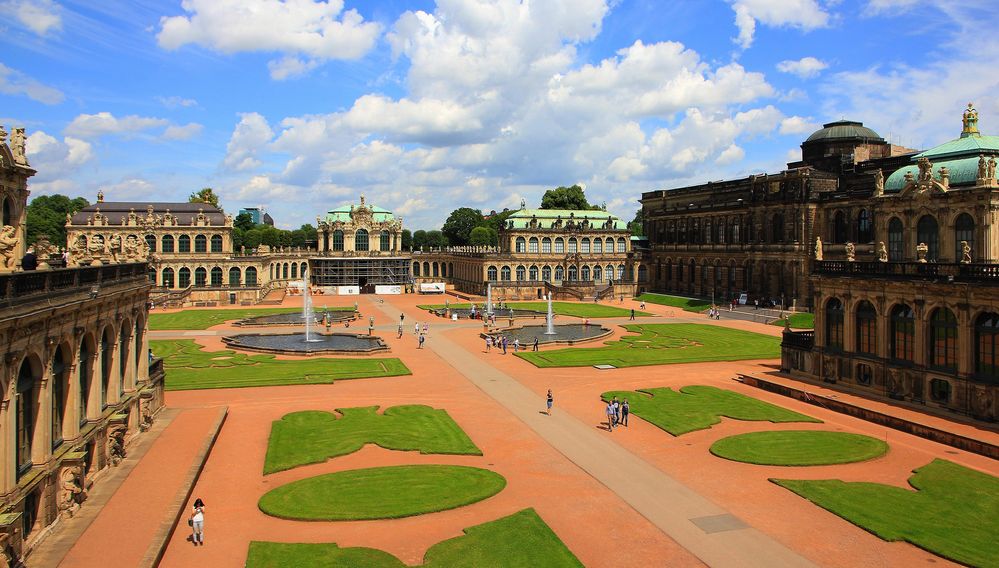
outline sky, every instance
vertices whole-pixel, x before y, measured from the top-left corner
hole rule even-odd
[[[779,170],[800,157],[800,143],[824,123],[845,118],[860,121],[894,143],[924,149],[958,137],[963,107],[974,101],[984,133],[999,133],[999,33],[999,9],[993,0],[449,0],[428,1],[283,0],[0,0],[0,124],[27,128],[29,161],[38,172],[28,183],[33,196],[57,193],[94,200],[100,188],[108,201],[182,201],[202,187],[214,187],[226,212],[262,205],[282,228],[294,228],[360,196],[398,214],[408,229],[435,229],[458,206],[489,210],[537,206],[545,189],[579,183],[591,201],[630,221],[642,192]]]

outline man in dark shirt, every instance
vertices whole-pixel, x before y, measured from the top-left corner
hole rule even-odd
[[[27,271],[32,271],[37,269],[38,262],[33,247],[28,247],[26,254],[22,258],[21,262],[22,270]]]

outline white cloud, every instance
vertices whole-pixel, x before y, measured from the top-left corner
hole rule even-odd
[[[779,133],[782,135],[809,133],[818,129],[819,125],[812,122],[808,119],[798,116],[792,116],[784,119],[780,122]]]
[[[108,112],[100,112],[96,114],[80,114],[63,130],[66,134],[82,138],[94,138],[111,134],[121,134],[126,135],[138,133],[143,131],[167,126],[170,122],[165,119],[152,117],[143,117],[135,115],[129,115],[118,118]]]
[[[157,39],[161,47],[171,50],[190,44],[200,45],[224,53],[255,52],[270,52],[283,53],[285,58],[269,63],[272,78],[283,79],[305,71],[308,66],[315,66],[321,61],[335,59],[358,59],[371,50],[381,32],[381,26],[374,22],[365,22],[356,10],[343,11],[343,0],[183,0],[182,6],[187,15],[163,17]],[[296,58],[297,53],[306,56],[314,61],[308,64]]]
[[[720,165],[726,165],[738,162],[745,158],[745,153],[744,149],[735,144],[732,144],[722,151],[715,160],[715,164]]]
[[[168,97],[157,97],[157,100],[164,106],[171,109],[178,108],[190,108],[199,106],[197,100],[175,96]]]
[[[44,36],[51,30],[57,31],[62,29],[61,7],[52,0],[7,0],[0,3],[0,13],[11,15],[22,25],[37,35]]]
[[[864,15],[875,15],[887,12],[902,12],[916,5],[921,0],[869,0],[868,4],[864,11]]]
[[[203,129],[203,125],[191,122],[183,126],[172,125],[166,128],[162,136],[163,139],[168,140],[186,140],[194,137],[201,133]]]
[[[102,184],[101,188],[105,195],[106,201],[125,201],[142,199],[146,199],[151,195],[158,195],[162,193],[156,185],[148,180],[140,177],[126,177],[115,183],[111,184]]]
[[[65,98],[63,93],[57,89],[43,84],[19,71],[0,63],[0,92],[9,95],[22,95],[39,102],[50,105],[61,103]]]
[[[258,113],[245,113],[240,115],[240,121],[236,126],[227,146],[227,151],[223,163],[225,168],[238,171],[256,168],[261,162],[255,157],[261,148],[271,140],[274,135],[266,119]]]
[[[827,26],[831,16],[814,0],[730,0],[736,16],[736,25],[739,30],[739,35],[734,41],[744,49],[749,48],[753,43],[757,22],[772,27],[795,27],[807,31]]]
[[[778,63],[776,67],[780,72],[792,74],[804,79],[815,77],[823,70],[828,68],[828,64],[814,57],[809,56],[798,60],[785,60]]]
[[[283,80],[304,75],[318,66],[321,62],[315,59],[309,60],[303,60],[294,56],[286,56],[278,60],[269,61],[267,65],[272,79],[277,80]]]
[[[82,166],[92,161],[95,157],[92,145],[86,141],[66,135],[61,141],[41,130],[36,130],[29,135],[26,142],[26,153],[32,165],[38,172],[30,181],[30,189],[35,194],[65,193],[76,188],[75,178]]]

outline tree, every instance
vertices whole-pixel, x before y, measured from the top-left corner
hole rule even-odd
[[[254,224],[250,213],[247,212],[243,212],[238,214],[235,218],[233,223],[235,228],[242,229],[240,230],[246,231],[250,230],[254,228]]]
[[[402,250],[408,251],[412,250],[413,246],[413,236],[410,230],[404,228],[401,233],[402,243],[401,242]]]
[[[210,204],[217,208],[221,209],[219,206],[219,198],[210,187],[206,187],[195,193],[192,193],[189,197],[189,203],[203,203]]]
[[[568,187],[560,186],[558,188],[546,191],[542,198],[541,209],[589,210],[599,210],[600,206],[590,205],[585,197],[584,190],[578,184]]]
[[[298,247],[304,247],[306,242],[305,232],[301,229],[297,229],[290,232],[291,238],[291,246]]]
[[[74,213],[89,205],[88,201],[81,197],[71,199],[63,195],[56,194],[48,196],[40,196],[33,199],[27,207],[26,215],[27,233],[27,243],[33,244],[43,235],[48,237],[50,243],[56,246],[67,247],[66,215]]]
[[[494,213],[488,218],[483,221],[482,225],[491,228],[492,230],[497,236],[493,245],[498,244],[498,233],[505,225],[508,218],[518,211],[505,209],[499,213]]]
[[[423,230],[418,230],[413,233],[412,244],[413,250],[420,250],[427,246],[427,231]]]
[[[483,216],[479,210],[463,207],[452,211],[442,227],[442,232],[450,244],[455,245],[465,245],[469,244],[470,234],[473,229],[483,223]]]
[[[473,246],[492,246],[492,228],[484,226],[480,226],[473,229],[470,234],[469,244]]]
[[[440,230],[431,230],[426,233],[427,246],[432,249],[440,249],[446,247],[449,243],[446,236]]]
[[[633,236],[644,236],[644,224],[643,209],[639,208],[636,213],[634,220],[629,223],[628,227],[630,231]]]
[[[305,242],[312,242],[314,243],[318,241],[318,232],[316,228],[310,224],[306,223],[301,226],[299,230],[303,233]]]

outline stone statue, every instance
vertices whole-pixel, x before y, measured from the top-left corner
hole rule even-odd
[[[122,253],[122,240],[120,235],[113,234],[109,240],[108,252],[111,256],[113,262],[118,262],[119,254]]]
[[[919,181],[930,181],[932,178],[932,163],[927,157],[922,157],[917,161],[917,165],[919,169]]]
[[[877,253],[879,262],[888,262],[888,253],[884,242],[882,241],[878,243],[878,249]]]
[[[855,262],[855,245],[851,242],[847,242],[844,248],[846,256],[846,260],[850,262]]]
[[[987,162],[984,155],[980,155],[978,163],[978,168],[977,179],[982,180],[987,179],[988,176],[987,171]]]
[[[1,125],[0,126],[0,144],[2,144],[6,142],[8,135],[8,134],[5,128]]]
[[[71,516],[80,506],[80,497],[83,493],[81,474],[82,472],[82,467],[78,465],[72,465],[62,468],[60,475],[60,482],[61,486],[59,490],[58,501],[58,508],[61,514],[64,512]]]
[[[962,137],[968,134],[978,134],[979,132],[977,125],[978,121],[978,113],[973,104],[969,102],[967,107],[962,116],[963,129],[962,130]]]
[[[47,235],[41,235],[34,245],[36,255],[38,262],[37,268],[41,270],[46,270],[50,268],[48,262],[51,256],[57,249],[49,240]]]
[[[816,241],[814,255],[815,253],[815,260],[819,261],[823,261],[823,245],[820,236],[816,236]]]
[[[15,227],[8,225],[4,225],[0,231],[0,260],[3,264],[3,268],[7,270],[12,270],[17,262],[16,251],[18,240]]]
[[[903,177],[906,183],[907,184],[912,183],[915,179],[913,174],[912,171],[906,171]]]
[[[939,173],[940,185],[945,188],[949,188],[949,168],[943,165],[938,171]]]
[[[14,162],[20,165],[28,166],[25,151],[25,128],[12,128],[10,148],[13,155]]]
[[[995,157],[991,156],[987,163],[987,179],[994,180],[996,177],[996,167],[997,163]]]
[[[150,399],[144,397],[140,402],[140,429],[144,431],[148,430],[152,425],[154,420],[153,415],[150,409]]]
[[[962,253],[962,257],[960,262],[964,264],[970,264],[972,261],[971,252],[971,248],[966,240],[960,241]]]
[[[926,257],[928,253],[928,246],[922,242],[917,245],[916,249],[917,261],[921,263],[926,263],[927,261]]]
[[[875,190],[874,192],[875,196],[879,196],[883,195],[884,191],[884,175],[881,169],[875,170],[874,176]]]
[[[13,552],[11,548],[10,541],[11,534],[5,532],[0,534],[0,566],[5,567],[16,566],[15,559],[12,555]]]
[[[126,429],[125,425],[118,424],[110,426],[107,432],[106,455],[109,463],[116,466],[125,458],[126,454],[124,443],[124,438]]]
[[[126,259],[131,261],[140,260],[140,250],[138,237],[135,235],[128,235],[123,243],[123,254]]]

